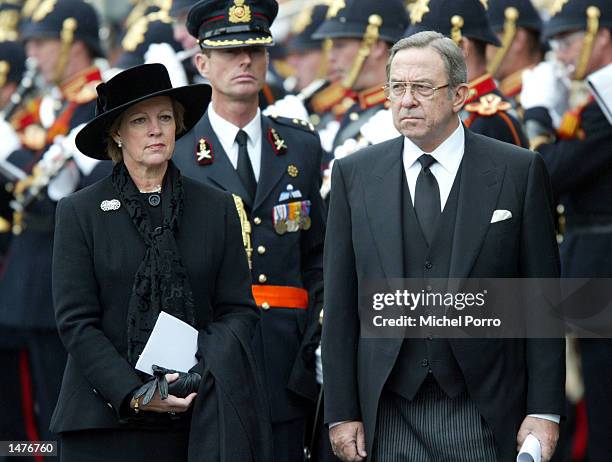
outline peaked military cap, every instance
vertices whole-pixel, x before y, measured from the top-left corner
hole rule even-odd
[[[587,30],[588,18],[591,17],[592,22],[596,19],[598,29],[605,28],[612,28],[612,6],[609,0],[555,0],[549,8],[550,19],[544,24],[544,37],[548,39],[557,34],[578,30]]]
[[[362,39],[373,15],[377,15],[381,22],[379,29],[379,38],[389,43],[394,43],[402,37],[403,32],[409,23],[408,17],[405,6],[401,0],[333,0],[329,7],[327,18],[315,32],[313,38],[321,39],[332,38],[355,38]]]
[[[297,16],[292,26],[292,36],[286,46],[288,50],[298,50],[320,49],[322,45],[322,39],[313,38],[312,35],[316,30],[325,20],[328,9],[327,3],[320,3],[304,8]]]
[[[405,32],[405,36],[409,36],[421,31],[434,30],[443,34],[457,41],[462,36],[494,45],[500,47],[500,42],[491,28],[487,14],[487,0],[418,0],[410,6],[410,16],[411,24]]]
[[[150,14],[140,18],[126,31],[121,41],[122,53],[115,64],[115,67],[125,69],[144,63],[144,56],[151,44],[158,43],[166,43],[172,46],[175,52],[182,50],[181,45],[174,39],[173,32],[172,19],[163,11]]]
[[[542,19],[530,0],[489,0],[487,13],[489,17],[489,20],[492,30],[497,33],[503,31],[504,25],[508,17],[515,15],[514,25],[540,32],[543,26]]]
[[[74,25],[73,40],[82,40],[96,57],[102,57],[103,53],[98,33],[99,27],[98,15],[92,5],[82,0],[59,0],[55,1],[43,1],[34,9],[30,18],[23,26],[21,32],[21,39],[25,41],[36,38],[55,38],[60,39],[62,31],[66,28],[73,29],[69,26]]]
[[[192,7],[188,14],[187,21],[187,27],[190,34],[197,38],[201,48],[231,48],[247,46],[273,46],[274,42],[269,28],[278,14],[278,3],[274,0],[201,0]]]
[[[23,46],[20,42],[12,41],[4,41],[0,43],[0,89],[8,82],[20,83],[25,67],[26,58]]]

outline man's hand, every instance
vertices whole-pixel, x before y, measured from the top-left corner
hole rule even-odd
[[[344,462],[359,462],[365,460],[366,456],[364,427],[362,422],[358,421],[349,421],[336,425],[329,430],[329,434],[333,453]]]
[[[531,433],[539,440],[542,451],[542,462],[549,462],[553,455],[559,435],[559,425],[556,423],[549,420],[527,416],[523,421],[517,435],[517,451],[519,451],[527,435]]]

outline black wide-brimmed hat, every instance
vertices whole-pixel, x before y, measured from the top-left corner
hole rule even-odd
[[[116,75],[106,83],[102,83],[95,88],[98,94],[96,109],[96,117],[87,124],[76,136],[76,146],[84,154],[92,158],[104,160],[109,158],[106,150],[106,146],[110,128],[113,123],[127,108],[150,98],[161,96],[168,96],[180,103],[185,108],[184,117],[185,130],[175,136],[177,140],[193,127],[203,115],[210,101],[211,95],[211,87],[206,84],[191,85],[173,88],[166,68],[161,64],[142,64],[128,69]]]

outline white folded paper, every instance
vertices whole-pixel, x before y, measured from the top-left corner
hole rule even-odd
[[[525,439],[523,444],[520,449],[519,453],[517,457],[516,462],[541,462],[541,447],[539,441],[536,437],[531,434],[529,434]]]
[[[167,313],[162,311],[159,316],[141,355],[136,363],[136,369],[153,376],[152,366],[155,365],[185,373],[197,363],[195,355],[197,350],[198,331],[190,325]]]
[[[587,83],[590,90],[594,96],[603,113],[604,113],[609,123],[612,124],[612,64],[607,65],[587,77]]]

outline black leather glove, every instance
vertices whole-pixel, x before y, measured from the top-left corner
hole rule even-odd
[[[166,379],[166,374],[172,374],[178,372],[154,365],[152,367],[154,377],[137,389],[133,397],[137,399],[143,395],[142,405],[147,405],[153,397],[158,388],[161,400],[167,399],[168,395],[171,394],[180,398],[184,398],[193,392],[197,392],[200,384],[201,378],[200,374],[193,372],[184,373],[180,372],[177,380],[169,384]]]
[[[201,374],[194,372],[189,372],[187,373],[179,373],[179,376],[177,380],[173,382],[168,384],[168,393],[175,396],[183,398],[194,392],[197,392],[200,384],[201,378]]]

